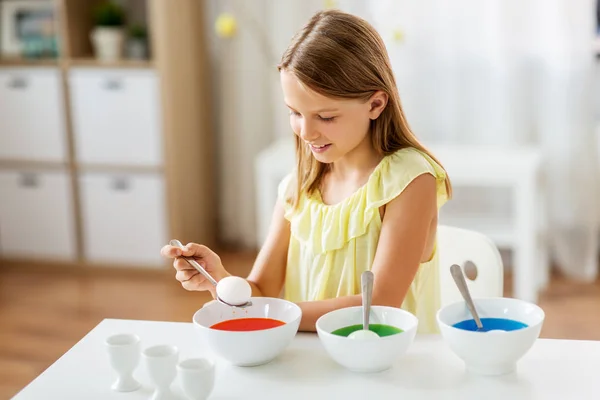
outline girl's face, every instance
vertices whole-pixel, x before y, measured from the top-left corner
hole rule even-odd
[[[365,102],[357,99],[335,99],[327,97],[315,92],[301,83],[293,73],[282,70],[280,76],[285,101],[290,111],[290,123],[294,133],[302,139],[310,149],[317,160],[324,163],[330,163],[335,162],[359,147],[367,145],[371,146],[368,136],[371,119],[377,118],[385,106],[385,94],[383,101],[373,101],[376,95],[369,101]]]

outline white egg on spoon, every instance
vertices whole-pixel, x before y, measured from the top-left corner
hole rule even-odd
[[[193,257],[181,257],[197,270],[212,284],[216,287],[217,295],[217,300],[223,304],[234,307],[245,308],[251,306],[252,302],[250,301],[251,293],[251,288],[248,282],[243,278],[232,276],[221,279],[218,283],[216,281]],[[180,241],[174,239],[170,241],[170,245],[181,249],[184,247]]]
[[[222,279],[217,283],[216,289],[217,297],[227,304],[237,306],[245,304],[250,301],[252,289],[247,280],[236,276],[230,276]]]

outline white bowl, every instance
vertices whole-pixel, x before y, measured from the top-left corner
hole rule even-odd
[[[302,314],[301,310],[298,305],[282,299],[262,297],[255,297],[251,299],[253,305],[244,309],[231,307],[215,301],[209,303],[195,313],[193,317],[193,322],[202,338],[216,355],[237,366],[254,366],[268,363],[278,356],[292,341],[298,330]],[[270,329],[251,331],[226,331],[209,328],[219,322],[240,318],[273,318],[284,322],[286,324]]]
[[[413,314],[399,308],[379,306],[373,306],[371,311],[370,324],[381,324],[390,325],[402,329],[402,333],[371,339],[359,340],[332,334],[337,329],[356,324],[362,324],[362,306],[356,306],[335,310],[324,315],[317,320],[316,327],[319,338],[329,356],[340,365],[352,371],[359,372],[377,372],[389,369],[397,359],[405,353],[414,339],[417,330],[418,320]]]
[[[437,314],[437,321],[444,339],[454,353],[465,362],[467,370],[482,375],[501,375],[515,371],[517,361],[527,353],[539,336],[545,317],[543,310],[535,304],[517,299],[507,298],[476,298],[474,303],[480,318],[498,318],[509,319],[525,323],[527,327],[511,331],[475,332],[453,327],[458,322],[473,319],[464,301],[459,301],[448,305],[440,309]]]

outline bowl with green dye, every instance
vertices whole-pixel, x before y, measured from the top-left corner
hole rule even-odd
[[[352,332],[362,329],[362,306],[357,306],[335,310],[324,315],[317,320],[316,327],[319,338],[328,355],[336,362],[349,370],[359,372],[380,372],[388,369],[405,354],[412,343],[417,332],[418,320],[413,314],[399,308],[382,306],[372,306],[371,310],[369,330],[376,332],[378,337],[366,339],[353,339],[349,337]]]

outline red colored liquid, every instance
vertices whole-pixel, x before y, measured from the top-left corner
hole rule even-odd
[[[220,322],[211,326],[212,329],[231,331],[252,331],[268,329],[277,327],[285,324],[284,322],[279,320],[268,318],[240,318]]]

